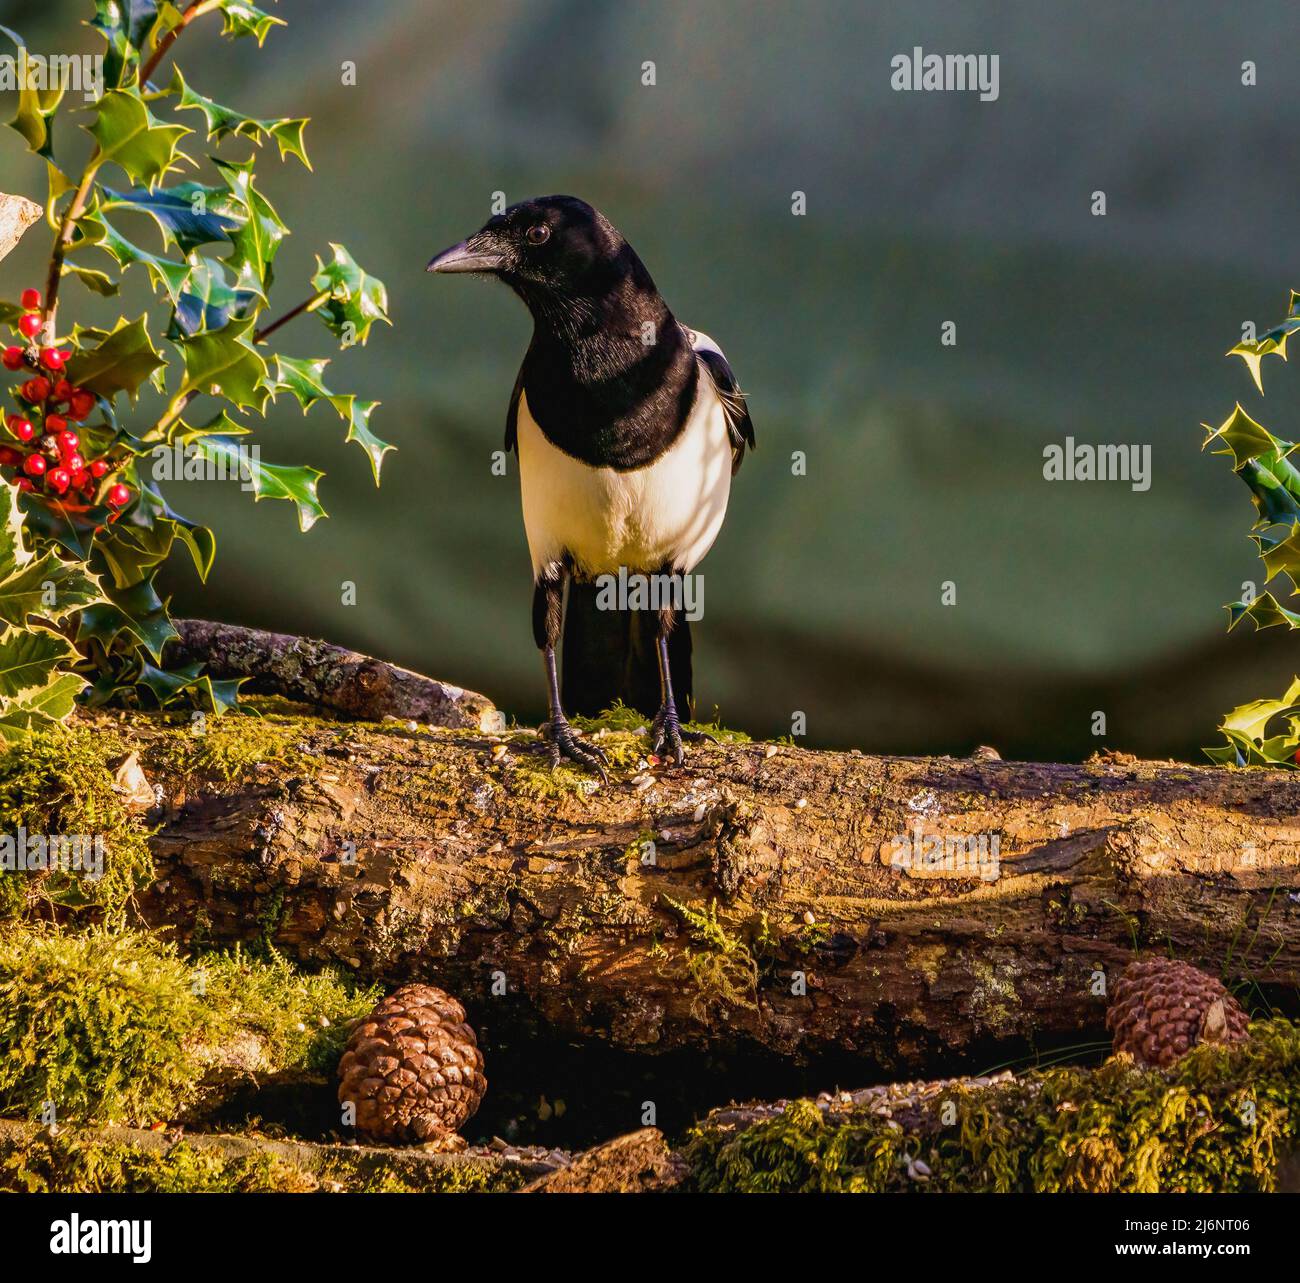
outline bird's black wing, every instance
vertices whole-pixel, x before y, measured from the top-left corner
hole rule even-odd
[[[732,475],[739,469],[746,448],[755,449],[755,434],[745,397],[725,356],[716,343],[706,335],[682,326],[698,358],[709,374],[723,405],[731,438],[733,459]]]
[[[523,385],[523,370],[522,365],[514,385],[509,403],[505,433],[505,448],[507,452],[517,452],[518,418],[518,411]]]

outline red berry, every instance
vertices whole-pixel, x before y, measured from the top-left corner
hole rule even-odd
[[[40,358],[41,362],[50,372],[58,372],[62,369],[67,358],[65,353],[55,348],[48,347],[41,350]]]
[[[30,339],[35,337],[41,330],[43,322],[39,315],[28,313],[21,317],[18,323],[19,332],[25,337]]]
[[[21,491],[29,492],[34,490],[33,482],[28,478],[24,476],[20,476],[15,479],[15,487]]]
[[[31,453],[24,459],[23,470],[33,478],[42,476],[46,473],[48,466],[47,460],[38,453]]]
[[[81,454],[74,450],[64,456],[62,462],[69,470],[75,473],[85,471],[85,463]]]
[[[31,402],[43,402],[48,398],[50,390],[50,381],[43,376],[38,376],[23,383],[20,388],[20,394],[27,400]]]
[[[23,416],[12,414],[7,418],[7,425],[11,433],[19,440],[25,443],[31,440],[35,434],[35,429],[33,424]]]
[[[93,478],[100,479],[107,475],[110,470],[110,465],[104,460],[94,460],[89,466],[89,470]]]
[[[23,456],[21,452],[9,446],[0,446],[0,466],[14,467],[20,464]]]
[[[73,488],[81,490],[85,490],[91,485],[92,479],[88,470],[83,467],[71,468],[71,483]]]
[[[55,385],[52,394],[53,399],[62,402],[66,402],[70,400],[74,391],[73,387],[66,378],[60,378]]]
[[[34,288],[28,288],[22,291],[21,298],[21,306],[28,311],[36,311],[40,309],[42,304],[42,297],[40,291]]]
[[[71,473],[67,468],[57,467],[49,470],[46,476],[46,485],[56,493],[61,495],[65,494],[71,483]]]
[[[94,394],[78,389],[72,393],[70,415],[73,419],[82,420],[92,412],[96,404]]]
[[[17,346],[11,345],[5,348],[3,354],[3,366],[10,371],[16,371],[22,368],[24,361],[23,349]]]
[[[131,492],[126,486],[119,483],[109,488],[107,495],[107,502],[114,507],[123,507],[131,500]]]

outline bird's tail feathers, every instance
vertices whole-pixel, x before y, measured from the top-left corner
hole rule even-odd
[[[561,659],[563,705],[567,713],[594,716],[620,702],[651,717],[658,711],[660,699],[656,641],[659,615],[653,610],[612,610],[597,607],[597,585],[570,580],[564,618]],[[669,661],[676,705],[684,721],[690,716],[693,705],[690,634],[688,621],[679,615],[669,639]]]

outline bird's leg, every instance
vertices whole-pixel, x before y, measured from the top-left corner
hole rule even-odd
[[[557,566],[547,568],[538,578],[535,587],[533,614],[535,639],[543,653],[548,687],[548,719],[541,728],[542,737],[546,740],[551,764],[554,769],[565,758],[600,775],[602,781],[607,781],[605,767],[606,755],[598,746],[579,743],[562,709],[555,653],[555,648],[561,634],[564,569]]]
[[[660,684],[661,704],[651,726],[652,751],[658,753],[666,748],[678,766],[683,764],[685,755],[682,731],[673,693],[668,646],[668,639],[675,621],[675,609],[670,605],[660,610],[656,642]]]

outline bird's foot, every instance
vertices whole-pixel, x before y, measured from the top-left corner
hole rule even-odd
[[[685,757],[684,742],[699,737],[697,732],[683,732],[674,702],[670,699],[661,706],[653,721],[651,728],[652,751],[657,754],[666,751],[678,766],[683,765]]]
[[[541,734],[546,743],[552,768],[559,766],[562,760],[566,759],[583,768],[597,773],[603,782],[608,782],[605,766],[608,760],[604,750],[594,744],[583,744],[579,742],[569,722],[561,716],[544,723],[541,728]]]

